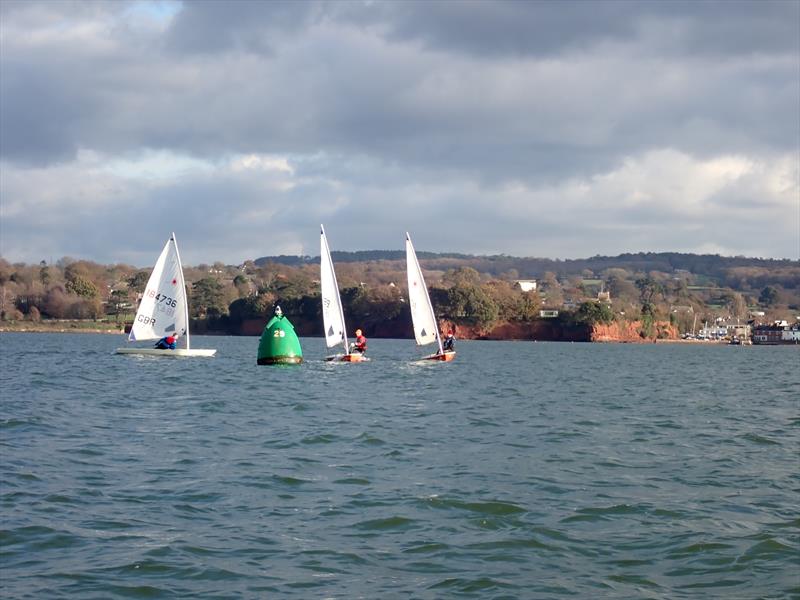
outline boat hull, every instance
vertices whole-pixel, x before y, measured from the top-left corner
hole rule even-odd
[[[428,361],[432,361],[449,362],[455,359],[456,353],[455,351],[444,351],[446,352],[432,354],[424,357],[420,360]]]
[[[273,356],[261,357],[257,359],[257,364],[260,365],[282,365],[281,364],[298,365],[303,362],[302,356],[293,355],[295,356]]]
[[[211,357],[215,355],[217,349],[176,349],[172,350],[168,349],[142,348],[117,348],[115,354],[135,355],[146,356],[181,357]]]
[[[326,357],[325,360],[329,362],[368,362],[370,359],[362,354],[358,353],[351,353],[349,354],[340,354]]]

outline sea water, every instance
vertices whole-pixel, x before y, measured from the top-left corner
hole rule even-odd
[[[5,598],[667,598],[799,598],[800,353],[796,347],[746,347],[660,344],[620,345],[459,341],[453,363],[417,364],[423,351],[408,340],[369,340],[369,364],[326,364],[323,339],[302,339],[306,362],[298,367],[256,366],[257,338],[192,337],[193,346],[219,349],[216,358],[170,359],[113,355],[123,336],[1,333],[0,496],[0,595]]]

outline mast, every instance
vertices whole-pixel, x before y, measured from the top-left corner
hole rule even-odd
[[[333,291],[336,295],[338,302],[340,324],[342,329],[343,342],[345,354],[350,354],[347,337],[343,309],[334,267],[332,261],[332,259],[324,230],[324,226],[320,224],[321,233],[322,259],[327,261],[329,270],[333,281],[334,290]]]
[[[185,283],[181,260],[176,239],[174,232],[172,232],[170,240],[175,245],[175,251],[178,262],[181,289],[184,295],[184,303],[183,301],[186,327],[185,331],[186,349],[190,349],[189,321],[188,302],[188,296],[186,292],[186,288]]]

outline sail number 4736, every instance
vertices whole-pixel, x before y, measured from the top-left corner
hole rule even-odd
[[[148,289],[145,295],[151,298],[155,299],[158,304],[164,304],[173,308],[177,307],[177,302],[175,299],[168,296],[164,294],[158,293],[154,290]]]

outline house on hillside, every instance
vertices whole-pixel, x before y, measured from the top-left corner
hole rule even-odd
[[[691,305],[673,305],[669,308],[671,313],[680,314],[693,314],[694,310]]]
[[[537,290],[537,280],[516,280],[515,285],[519,287],[523,292],[529,292]]]

